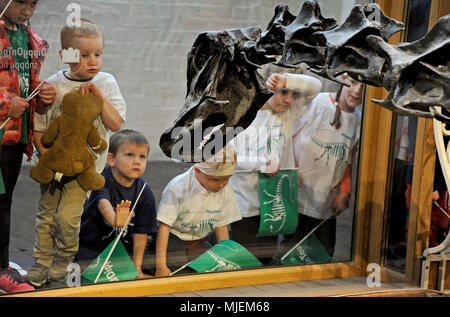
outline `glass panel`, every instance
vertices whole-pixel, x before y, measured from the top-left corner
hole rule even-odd
[[[93,192],[84,206],[79,239],[67,239],[67,232],[79,229],[81,208],[85,193],[78,188],[77,180],[66,179],[65,189],[41,186],[30,178],[30,170],[35,163],[23,163],[14,192],[11,214],[11,231],[9,247],[9,264],[22,274],[31,273],[37,290],[93,283],[100,276],[99,282],[155,276],[157,232],[154,227],[153,209],[159,209],[163,192],[174,178],[191,174],[200,196],[204,194],[208,183],[211,179],[192,170],[193,164],[168,160],[158,146],[160,137],[178,114],[186,94],[186,56],[198,34],[207,30],[220,30],[258,25],[263,29],[269,22],[279,1],[266,1],[262,4],[250,1],[230,1],[222,2],[203,0],[194,3],[141,1],[125,4],[86,0],[68,5],[60,1],[40,1],[31,22],[33,29],[51,44],[39,79],[52,80],[51,75],[69,67],[61,62],[59,54],[61,27],[66,23],[77,22],[78,17],[87,18],[99,24],[104,33],[103,70],[114,75],[127,106],[126,122],[121,127],[141,131],[150,142],[146,169],[141,178],[148,184],[154,196],[154,202],[148,188],[139,196],[143,182],[131,182],[127,171],[118,170],[119,154],[124,159],[142,150],[140,141],[124,142],[114,154],[108,157],[108,164],[113,170],[104,174],[109,181],[114,180],[104,193]],[[237,240],[254,254],[246,258],[247,251],[232,243],[216,243],[221,233],[211,234],[199,242],[185,243],[186,235],[179,239],[173,235],[167,240],[169,250],[181,250],[180,254],[168,252],[166,258],[177,264],[170,268],[178,275],[200,271],[241,269],[261,267],[252,257],[258,258],[262,266],[272,266],[351,261],[355,201],[358,175],[360,123],[364,102],[362,85],[345,76],[341,79],[351,84],[349,89],[317,76],[303,66],[295,72],[308,74],[322,82],[320,117],[316,127],[310,126],[308,119],[297,135],[308,135],[310,150],[304,148],[298,137],[290,144],[292,132],[288,130],[284,140],[295,154],[305,183],[300,191],[295,186],[294,191],[302,202],[314,203],[313,208],[305,203],[293,234],[276,234],[260,239],[261,244],[253,245],[244,236],[260,225],[259,221],[236,221],[226,225],[232,240]],[[323,17],[335,17],[340,25],[356,4],[367,4],[370,0],[319,0]],[[132,201],[122,209],[132,209],[139,197],[135,215],[121,243],[115,244],[115,239],[122,231],[116,224],[125,222],[129,214],[125,212],[116,220],[117,204],[123,199]],[[206,211],[213,220],[200,222],[184,231],[193,235],[211,231],[219,209],[211,208]],[[195,263],[187,267],[181,266],[198,255],[198,250],[210,250],[213,266],[200,269]],[[64,83],[90,79],[74,67],[58,77]],[[297,252],[295,261],[283,256],[317,227]],[[71,185],[74,189],[67,197],[77,206],[64,209],[59,196],[68,192]],[[298,14],[303,3],[297,0],[285,1],[293,14]],[[268,65],[260,71],[266,79],[271,72],[293,72]],[[52,111],[40,119],[40,124],[49,124],[59,113]],[[335,118],[337,106],[344,105],[340,113],[340,127],[330,125]],[[298,107],[300,120],[306,116],[318,118],[306,108]],[[219,251],[239,253],[239,259],[245,258],[244,264],[237,264],[233,257]],[[340,214],[323,223],[333,206],[340,210]],[[268,203],[277,202],[276,189],[266,197]],[[71,258],[79,240],[80,246],[74,266]],[[186,214],[183,209],[175,218],[167,221],[185,219]],[[119,152],[131,144],[139,145],[126,153]],[[306,154],[315,165],[307,165],[302,161]],[[229,196],[220,196],[220,202],[233,201]],[[111,76],[98,81],[98,86],[110,81]],[[55,19],[62,14],[67,16],[67,22]],[[49,206],[56,201],[58,206],[53,211]],[[311,180],[323,182],[310,187]],[[180,231],[185,226],[188,222],[180,221]],[[208,198],[201,198],[198,204],[205,202]],[[111,206],[104,205],[105,200],[110,201]],[[51,273],[46,274],[46,268],[51,267]],[[105,198],[94,202],[93,197]],[[294,121],[293,126],[304,124]],[[43,215],[42,208],[50,212]],[[143,259],[135,255],[144,253]],[[176,194],[171,202],[177,202]],[[65,214],[70,208],[72,215]],[[41,265],[35,266],[36,258]]]
[[[431,211],[430,229],[429,242],[429,247],[435,247],[444,241],[450,229],[450,197],[438,157],[436,154],[435,177],[434,175],[433,195],[432,197],[433,203]],[[448,143],[448,138],[444,138],[445,142]]]
[[[404,271],[405,267],[406,251],[406,247],[412,181],[413,177],[414,157],[417,127],[417,117],[400,115],[396,115],[393,149],[394,148],[392,160],[392,174],[390,202],[387,223],[387,246],[385,254],[385,265],[400,271]],[[412,0],[410,4],[409,11],[407,29],[407,41],[412,42],[424,36],[427,32],[431,1],[429,0]]]

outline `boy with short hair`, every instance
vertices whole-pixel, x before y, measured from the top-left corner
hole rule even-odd
[[[121,239],[121,240],[130,255],[139,273],[138,278],[147,277],[142,270],[143,262],[148,236],[156,233],[156,209],[154,195],[150,188],[141,177],[145,172],[150,145],[144,135],[134,130],[120,130],[111,136],[107,158],[109,166],[105,168],[102,174],[105,178],[105,185],[102,189],[93,191],[84,206],[84,211],[82,215],[79,238],[80,242],[78,252],[76,256],[76,261],[88,264],[98,256],[116,237],[124,225],[129,225]],[[136,204],[130,223],[125,223],[130,213],[130,208]],[[145,188],[137,202],[136,201],[144,185]]]
[[[100,115],[93,123],[102,138],[108,141],[108,130],[117,131],[125,119],[126,106],[114,76],[107,73],[101,72],[103,58],[104,36],[99,26],[82,18],[80,26],[64,26],[61,31],[61,45],[63,50],[70,48],[80,50],[80,63],[70,63],[70,69],[60,71],[49,78],[47,82],[55,88],[56,100],[53,104],[45,113],[36,115],[35,122],[35,136],[34,145],[41,155],[47,150],[41,143],[42,134],[49,126],[52,121],[62,113],[62,97],[68,92],[80,88],[82,94],[92,93],[103,100],[103,109]],[[53,184],[59,184],[58,188],[49,184],[41,184],[41,196],[38,209],[36,224],[36,237],[34,247],[34,255],[36,262],[30,269],[25,277],[28,282],[37,287],[43,286],[49,279],[60,282],[64,280],[68,273],[66,269],[68,264],[72,262],[75,255],[78,250],[78,233],[83,205],[87,197],[87,192],[80,187],[76,179],[68,178],[63,176],[61,182],[53,181]],[[106,151],[96,157],[96,170],[100,173],[106,164]]]
[[[204,239],[214,231],[217,242],[230,239],[227,225],[242,218],[229,181],[236,165],[236,156],[231,145],[227,146],[205,162],[198,163],[182,174],[171,180],[163,192],[156,220],[160,221],[156,246],[156,276],[165,276],[192,260],[207,250],[211,245]]]

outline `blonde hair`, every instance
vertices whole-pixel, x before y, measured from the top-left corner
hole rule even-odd
[[[62,49],[66,49],[73,46],[73,39],[80,37],[85,38],[90,38],[92,37],[97,38],[101,37],[104,42],[104,36],[103,32],[99,26],[89,20],[85,19],[80,19],[80,26],[71,26],[65,25],[61,30],[60,35],[61,41],[61,45]]]

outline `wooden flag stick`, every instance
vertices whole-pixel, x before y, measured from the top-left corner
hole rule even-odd
[[[175,271],[169,274],[169,276],[171,276],[180,271],[186,267],[193,262],[193,260],[189,262],[184,265]]]

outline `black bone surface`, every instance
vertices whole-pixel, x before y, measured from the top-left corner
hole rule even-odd
[[[201,33],[196,39],[188,56],[187,91],[185,102],[177,118],[171,127],[163,133],[160,139],[160,147],[167,156],[192,161],[201,161],[208,158],[200,146],[207,129],[223,124],[221,129],[225,144],[227,131],[227,127],[241,127],[245,129],[253,120],[259,108],[264,104],[271,94],[266,88],[262,77],[256,72],[258,63],[266,63],[270,61],[264,55],[260,56],[254,48],[256,39],[260,36],[261,30],[257,27],[227,30],[216,32],[209,32]]]

